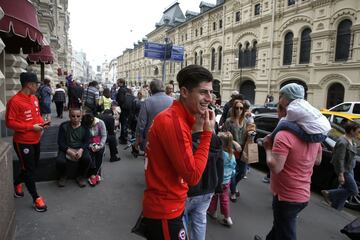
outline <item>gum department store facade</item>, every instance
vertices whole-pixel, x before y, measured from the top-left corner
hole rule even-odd
[[[223,103],[228,99],[232,90],[238,90],[255,104],[263,104],[268,93],[272,93],[277,100],[279,88],[288,82],[296,82],[301,84],[305,87],[308,101],[319,108],[332,106],[343,101],[359,101],[360,94],[360,1],[356,0],[279,0],[275,1],[267,0],[218,0],[216,5],[200,2],[200,13],[186,11],[185,16],[179,7],[179,3],[175,3],[165,10],[161,19],[154,30],[146,35],[147,41],[163,43],[166,36],[175,45],[183,46],[185,50],[184,62],[166,62],[166,82],[176,81],[176,74],[183,67],[190,64],[200,64],[212,71],[215,79],[214,90],[217,95],[221,95]],[[117,59],[118,63],[117,76],[126,78],[129,85],[141,85],[146,82],[150,82],[152,78],[162,78],[162,63],[158,60],[144,58],[144,40],[134,44],[134,49],[127,49]]]

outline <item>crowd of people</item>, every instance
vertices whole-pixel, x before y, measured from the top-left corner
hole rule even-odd
[[[59,128],[57,141],[59,148],[56,166],[59,174],[58,187],[65,187],[68,178],[74,177],[79,187],[96,186],[102,181],[101,169],[106,145],[109,149],[111,162],[119,161],[117,144],[132,144],[132,153],[136,158],[140,152],[145,152],[145,174],[146,188],[144,192],[140,222],[141,232],[148,239],[205,239],[207,216],[216,219],[226,227],[233,226],[229,201],[236,202],[240,195],[239,182],[244,178],[249,167],[244,159],[243,151],[252,140],[256,130],[254,116],[250,111],[250,102],[235,90],[231,95],[231,99],[224,105],[219,123],[215,121],[216,114],[221,113],[212,90],[213,75],[205,68],[197,65],[189,65],[178,72],[177,79],[179,93],[174,95],[174,85],[155,79],[135,92],[127,86],[125,79],[119,79],[111,89],[105,87],[100,93],[98,82],[92,81],[86,87],[68,76],[65,84],[61,82],[52,90],[50,81],[46,79],[41,84],[34,73],[28,72],[19,75],[22,89],[7,102],[6,126],[14,130],[14,148],[21,163],[21,171],[14,181],[15,197],[23,197],[22,182],[26,186],[33,199],[34,210],[44,212],[47,208],[44,198],[37,193],[34,177],[36,165],[40,154],[40,139],[42,134],[51,124],[51,102],[55,102],[57,118],[63,118],[64,110],[69,112],[69,120],[62,122]],[[266,160],[271,173],[269,177],[273,199],[274,223],[266,239],[296,239],[296,223],[298,214],[307,206],[310,198],[310,183],[314,165],[321,163],[321,144],[331,127],[327,119],[304,99],[304,87],[294,83],[281,87],[277,114],[281,120],[273,133],[264,138],[263,142],[266,153]],[[333,161],[342,188],[322,191],[326,201],[337,209],[341,209],[347,197],[358,192],[353,173],[355,149],[352,139],[360,133],[360,126],[350,122],[345,129],[346,133],[335,146]],[[219,201],[221,217],[216,214]],[[255,235],[256,240],[263,239]]]

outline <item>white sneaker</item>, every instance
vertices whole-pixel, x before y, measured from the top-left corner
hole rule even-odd
[[[221,224],[225,226],[231,227],[233,224],[231,217],[227,217],[229,218],[224,218],[221,220]]]

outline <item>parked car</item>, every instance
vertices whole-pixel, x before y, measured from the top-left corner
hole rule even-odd
[[[318,190],[336,188],[338,184],[337,179],[333,166],[330,162],[332,157],[332,151],[338,138],[339,137],[344,134],[343,128],[335,124],[331,124],[332,128],[328,135],[326,139],[322,144],[322,161],[320,165],[314,167],[312,178],[312,182],[311,186],[313,190]],[[260,114],[255,116],[254,120],[257,127],[257,133],[255,141],[257,141],[272,132],[275,128],[279,120],[277,114],[269,113],[265,114]],[[266,158],[265,151],[261,144],[258,144],[259,152],[259,163],[253,165],[256,167],[259,167],[263,169],[268,169],[266,162]],[[360,195],[350,198],[346,204],[346,206],[355,209],[360,209]],[[356,180],[360,182],[360,156],[355,169],[355,176]]]
[[[331,124],[332,123],[333,123],[341,127],[345,127],[343,126],[349,121],[353,121],[359,124],[360,124],[360,115],[357,115],[340,112],[335,112],[322,110],[321,113],[326,117],[327,117]],[[360,140],[360,135],[358,137]]]
[[[339,112],[341,112],[351,114],[360,115],[360,102],[343,102],[329,109],[328,111]]]
[[[256,115],[262,113],[277,112],[277,109],[278,103],[272,102],[268,103],[267,103],[262,106],[258,106],[252,107],[251,112],[255,114]]]

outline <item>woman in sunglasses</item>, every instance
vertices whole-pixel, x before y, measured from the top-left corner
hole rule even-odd
[[[245,162],[241,161],[241,157],[242,147],[245,145],[247,133],[247,125],[243,103],[239,100],[235,100],[233,104],[231,109],[230,116],[225,122],[223,129],[223,131],[228,131],[233,135],[233,139],[237,144],[235,145],[239,146],[234,153],[237,164],[236,168],[236,172],[235,176],[231,180],[230,188],[231,194],[230,199],[232,202],[236,202],[236,198],[240,196],[240,192],[236,189],[238,183],[245,175],[246,171],[246,167],[247,167]]]

